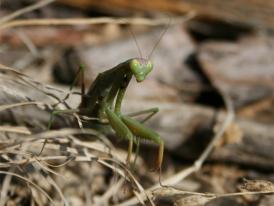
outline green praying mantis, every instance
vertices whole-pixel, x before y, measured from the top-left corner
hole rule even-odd
[[[144,81],[149,73],[153,70],[153,63],[147,58],[140,58],[133,58],[119,64],[113,68],[99,74],[95,80],[91,85],[87,93],[83,95],[81,103],[76,111],[81,115],[86,116],[95,121],[93,126],[103,125],[108,124],[115,131],[116,135],[122,139],[128,140],[128,151],[126,161],[128,165],[130,162],[134,144],[136,144],[136,152],[139,148],[139,139],[145,139],[153,142],[158,145],[158,154],[156,168],[161,171],[161,166],[163,161],[164,151],[164,142],[160,136],[160,135],[150,128],[144,125],[145,120],[146,121],[158,112],[158,108],[153,108],[138,112],[132,113],[128,115],[123,115],[121,111],[122,102],[127,88],[133,76],[138,83]],[[143,114],[149,114],[146,118],[139,122],[131,117],[135,116]],[[167,27],[162,33],[157,43],[156,43],[149,56],[151,56],[154,50],[167,30]],[[83,80],[83,68],[80,67],[77,77],[81,72]],[[84,93],[84,87],[82,83],[82,93]],[[48,128],[50,128],[52,123],[51,119]],[[133,36],[137,46],[138,46],[135,36]],[[57,115],[59,112],[55,112]],[[141,54],[139,47],[138,48]]]
[[[103,124],[108,122],[119,138],[129,140],[127,162],[128,164],[130,161],[134,143],[138,144],[137,138],[147,139],[159,145],[158,155],[156,167],[160,170],[163,159],[164,147],[164,142],[156,132],[143,124],[143,122],[147,120],[158,111],[158,108],[154,108],[131,114],[132,115],[123,115],[121,112],[121,106],[128,85],[133,76],[134,76],[138,83],[145,80],[146,76],[152,71],[153,65],[150,60],[142,58],[132,58],[118,65],[111,69],[99,74],[84,97],[82,102],[79,107],[79,113],[89,117],[93,117],[98,118],[98,122]],[[138,121],[129,116],[139,115],[144,113],[151,113],[142,122]]]

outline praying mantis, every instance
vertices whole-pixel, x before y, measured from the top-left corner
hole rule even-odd
[[[147,139],[159,145],[157,162],[156,166],[159,170],[162,164],[164,151],[164,142],[158,133],[143,124],[143,123],[158,111],[158,108],[154,108],[131,114],[136,115],[147,113],[151,113],[142,121],[138,121],[130,117],[132,115],[123,115],[121,112],[121,105],[128,85],[133,76],[139,83],[145,80],[146,76],[152,71],[153,65],[150,60],[143,58],[132,58],[118,65],[111,69],[99,74],[90,87],[88,92],[84,97],[79,107],[79,113],[89,117],[93,117],[98,118],[98,122],[103,124],[108,122],[119,138],[128,140],[129,142],[128,146],[127,163],[130,162],[134,143],[138,144],[137,138]]]
[[[128,140],[128,151],[126,160],[127,166],[130,162],[134,143],[137,145],[137,152],[139,148],[139,139],[145,139],[153,142],[158,145],[158,154],[156,167],[161,173],[161,166],[163,161],[164,151],[164,142],[158,133],[143,124],[146,121],[160,110],[157,108],[153,108],[127,115],[123,115],[121,111],[122,102],[127,88],[133,76],[139,84],[140,83],[145,80],[147,76],[153,69],[153,63],[149,60],[150,58],[141,58],[133,58],[119,64],[113,68],[99,74],[89,88],[88,92],[82,97],[82,100],[77,110],[73,110],[81,115],[89,117],[91,119],[95,120],[93,127],[109,124],[119,138]],[[139,122],[131,117],[143,114],[150,113],[146,118]],[[156,43],[149,56],[150,57],[163,36],[167,30],[168,26],[162,33],[157,43]],[[80,71],[82,79],[84,70],[81,66],[79,70]],[[51,121],[47,128],[51,128],[52,121]],[[84,87],[82,83],[82,93],[84,93]],[[133,36],[137,46],[138,46],[135,36]],[[141,54],[139,47],[138,48]],[[59,112],[54,113],[58,114]]]

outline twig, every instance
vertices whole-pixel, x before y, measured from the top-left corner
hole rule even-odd
[[[274,191],[257,191],[255,192],[249,191],[247,192],[238,192],[232,193],[220,194],[216,194],[216,198],[229,197],[241,196],[246,195],[253,195],[268,194],[274,194]]]
[[[194,192],[184,191],[168,187],[170,188],[160,188],[154,191],[153,194],[157,196],[164,197],[172,196],[176,195],[179,199],[180,196],[178,195],[187,195],[205,197],[209,199],[210,201],[214,199],[228,197],[233,197],[247,195],[251,195],[270,194],[274,194],[274,190],[258,191],[257,191],[237,192],[221,194],[215,193],[208,193]]]
[[[40,91],[46,95],[49,96],[54,99],[58,102],[62,102],[62,100],[56,95],[55,94],[48,91],[47,90],[53,90],[59,92],[63,93],[65,92],[60,89],[55,88],[48,85],[42,84],[32,79],[26,75],[17,71],[17,70],[10,67],[4,65],[0,63],[0,72],[11,73],[9,74],[15,75],[27,85],[32,87]],[[64,106],[65,106],[68,108],[70,107],[65,103],[67,102],[63,102]],[[48,89],[46,90],[44,89]],[[47,106],[49,106],[48,104]],[[45,103],[44,104],[45,106]]]
[[[22,31],[18,31],[18,36],[26,46],[29,50],[31,54],[35,57],[36,57],[40,56],[39,52],[37,48],[30,38],[23,32]]]
[[[29,102],[24,102],[16,103],[12,104],[0,105],[0,112],[5,110],[10,109],[17,107],[19,107],[27,105],[35,105],[37,106],[46,105],[45,103],[36,101],[27,101]]]
[[[106,17],[103,17],[99,18],[74,18],[58,19],[54,18],[48,19],[38,19],[20,20],[16,20],[0,25],[0,30],[12,27],[27,26],[57,26],[64,25],[62,26],[69,25],[81,25],[102,24],[129,24],[144,25],[153,26],[166,25],[170,20],[170,18],[153,19],[145,18],[116,18]],[[176,24],[181,23],[187,21],[191,19],[196,15],[194,12],[190,12],[190,13],[183,17],[179,17],[172,19],[173,24]]]
[[[56,0],[43,0],[45,1],[40,1],[36,3],[21,9],[16,11],[15,12],[1,18],[0,21],[0,25],[1,25],[7,22],[12,20],[21,15],[40,8],[55,1]]]
[[[10,126],[4,125],[6,126],[0,126],[0,132],[8,132],[22,134],[26,134],[30,135],[31,133],[31,132],[28,128],[20,126]]]
[[[222,126],[215,135],[213,139],[212,139],[210,143],[204,151],[200,156],[195,162],[194,164],[197,170],[199,170],[206,159],[213,149],[216,144],[222,137],[226,129],[232,122],[235,116],[234,111],[233,105],[231,100],[229,96],[228,96],[224,93],[220,92],[223,98],[225,105],[227,109],[227,116]]]

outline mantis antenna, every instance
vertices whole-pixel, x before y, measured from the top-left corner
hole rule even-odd
[[[168,23],[162,32],[158,40],[155,44],[148,57],[148,59],[150,59],[152,55],[158,46],[163,37],[169,28],[171,24],[171,20],[173,19],[170,18]]]
[[[143,57],[141,49],[139,45],[136,37],[134,33],[131,28],[129,30],[134,40],[138,50],[139,54],[141,58]]]
[[[150,59],[152,55],[158,46],[163,37],[169,28],[171,24],[171,18],[170,18],[168,23],[165,28],[162,32],[158,40],[152,49],[148,57],[148,59]],[[134,40],[138,50],[138,52],[141,58],[143,58],[142,52],[136,37],[134,33],[131,28],[129,30]]]

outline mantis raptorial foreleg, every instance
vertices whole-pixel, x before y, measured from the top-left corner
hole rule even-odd
[[[113,129],[116,133],[118,137],[125,139],[126,139],[129,141],[128,150],[127,163],[129,163],[131,158],[131,155],[133,147],[134,136],[131,131],[118,115],[114,113],[114,112],[107,108],[106,111],[107,116],[109,121],[109,123]]]

